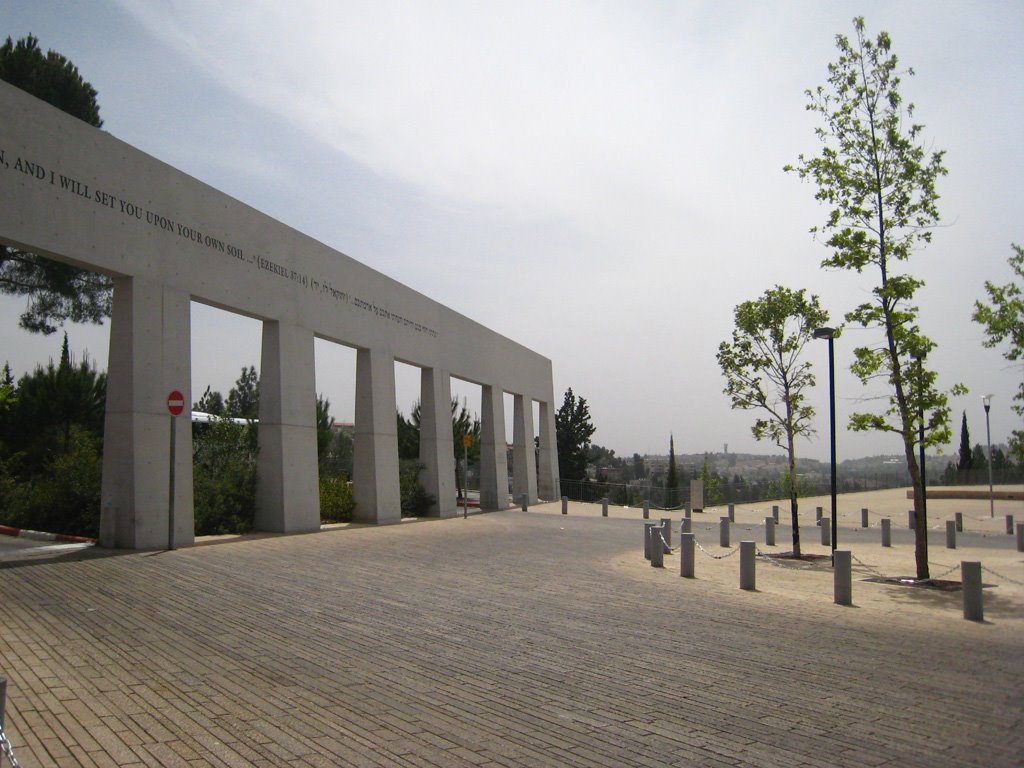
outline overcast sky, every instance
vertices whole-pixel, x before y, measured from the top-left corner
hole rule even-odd
[[[852,16],[865,15],[870,34],[888,29],[901,62],[915,70],[902,89],[933,147],[945,150],[949,175],[938,183],[944,224],[908,267],[928,283],[919,293],[923,329],[939,344],[931,359],[944,386],[964,382],[971,394],[954,400],[954,444],[966,409],[973,443],[986,441],[981,395],[993,392],[992,440],[999,444],[1020,421],[1008,407],[1024,372],[981,344],[984,334],[969,318],[986,280],[1009,283],[1010,242],[1024,242],[1022,145],[1024,4],[1017,2],[586,2],[562,1],[466,2],[122,0],[8,0],[0,6],[0,35],[29,35],[70,58],[98,91],[104,130],[552,359],[557,406],[568,386],[587,399],[597,430],[593,440],[622,454],[666,453],[671,431],[678,451],[778,452],[750,435],[753,413],[730,410],[714,353],[731,332],[733,307],[778,283],[819,294],[835,321],[866,297],[877,276],[820,270],[828,251],[807,232],[825,217],[812,188],[781,168],[818,149],[803,90],[824,83],[836,33],[852,34]],[[193,395],[209,384],[226,393],[242,366],[259,362],[259,323],[193,304]],[[838,458],[902,452],[898,437],[845,432],[846,416],[881,391],[865,389],[847,370],[853,345],[872,341],[866,331],[852,330],[837,342]],[[353,420],[354,352],[317,342],[317,389],[329,397],[336,420]],[[60,339],[33,337],[15,328],[22,300],[0,300],[0,353],[19,374],[59,352]],[[798,449],[805,456],[828,459],[827,348],[823,341],[807,349],[818,371],[818,436]],[[107,326],[70,329],[72,347],[107,365]],[[399,405],[407,414],[418,393],[417,372],[399,365]]]

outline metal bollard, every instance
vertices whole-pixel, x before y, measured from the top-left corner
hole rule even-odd
[[[963,532],[963,512],[955,512],[955,520],[956,528],[957,532]]]
[[[651,532],[654,527],[654,522],[644,522],[644,553],[645,559],[650,560],[651,558]]]
[[[608,510],[609,498],[605,497],[601,499],[602,505],[602,517],[608,517]]]
[[[649,519],[649,513],[650,507],[649,505],[650,503],[648,499],[644,499],[643,504],[643,519]]]
[[[688,518],[684,518],[681,520],[680,533],[692,533],[692,520]]]
[[[730,522],[728,516],[720,517],[720,546],[726,548],[730,547]]]
[[[1006,533],[1009,535],[1013,535],[1014,531],[1014,518],[1012,514],[1005,516],[1006,526]]]
[[[660,518],[661,526],[661,531],[666,546],[670,548],[671,546],[671,525],[672,521],[671,518]]]
[[[765,544],[768,546],[774,546],[776,542],[775,533],[775,521],[771,516],[765,518],[764,522],[765,524]]]
[[[821,545],[831,546],[831,519],[824,516],[820,522],[821,532]]]
[[[916,524],[916,511],[912,509],[908,511],[908,528],[911,530],[915,530]]]
[[[848,606],[852,605],[852,559],[850,550],[835,550],[833,564],[834,574],[834,600],[836,604]]]
[[[685,532],[680,534],[680,577],[694,578],[694,545],[695,535],[690,532]]]
[[[861,508],[861,528],[869,528],[869,512],[868,508]]]
[[[664,549],[662,540],[660,534],[660,527],[651,525],[650,530],[651,554],[651,566],[657,568],[664,568]]]
[[[772,505],[772,517],[777,524],[779,521],[779,505]]]
[[[731,522],[735,522],[735,504],[728,504],[727,510],[728,516]]]
[[[561,496],[561,512],[563,515],[567,515],[568,500],[568,496]]]
[[[981,562],[961,561],[961,574],[963,598],[963,615],[965,620],[984,621],[982,586]]]
[[[822,518],[823,514],[823,507],[817,506],[815,512],[816,524],[820,522]]]
[[[946,548],[951,549],[956,549],[956,523],[952,520],[948,520],[946,523]]]
[[[1024,552],[1024,523],[1016,523],[1016,548],[1018,552]]]
[[[756,546],[755,542],[751,541],[740,541],[740,589],[747,590],[755,590],[756,586],[755,562]]]
[[[891,521],[888,517],[881,520],[881,541],[882,547],[891,547]]]
[[[529,500],[528,494],[521,494],[521,510],[524,512],[528,512]]]

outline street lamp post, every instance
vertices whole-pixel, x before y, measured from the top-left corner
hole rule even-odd
[[[837,544],[837,493],[836,470],[836,441],[835,408],[834,363],[834,348],[833,344],[835,329],[828,327],[814,329],[813,336],[817,339],[827,339],[829,352],[829,383],[830,405],[830,454],[831,476],[831,550],[834,566],[834,555]]]
[[[986,430],[988,461],[988,472],[990,496],[990,517],[994,518],[994,499],[993,486],[992,463],[992,454],[990,432],[990,424],[989,417],[992,394],[986,394],[982,399],[986,417]]]

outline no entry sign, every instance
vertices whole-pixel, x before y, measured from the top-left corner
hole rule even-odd
[[[167,407],[170,414],[174,416],[180,415],[183,411],[184,407],[184,395],[178,390],[172,390],[167,398]]]

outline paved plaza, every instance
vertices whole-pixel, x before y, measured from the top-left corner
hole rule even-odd
[[[718,546],[718,509],[695,516],[695,532],[709,554],[697,553],[696,579],[680,579],[678,554],[669,555],[660,571],[643,560],[640,510],[573,505],[564,517],[558,505],[380,527],[335,526],[313,534],[213,539],[173,552],[125,553],[95,549],[13,553],[0,563],[0,672],[9,677],[6,729],[22,766],[58,766],[1001,766],[1024,765],[1024,557],[1002,529],[1004,512],[1024,522],[1024,503],[1002,502],[990,523],[988,502],[947,502],[931,505],[933,576],[966,558],[983,561],[986,622],[963,621],[960,593],[864,582],[873,573],[914,574],[905,498],[890,492],[843,500],[840,546],[854,550],[854,607],[833,605],[831,572],[822,564],[800,567],[757,560],[757,591],[738,590],[738,558]],[[738,508],[732,539],[764,540],[759,523],[770,509],[764,504]],[[967,512],[958,550],[946,550],[941,520],[956,505]],[[814,523],[815,499],[803,505],[805,551],[824,554]],[[894,547],[884,551],[878,544],[878,513],[893,516]],[[777,547],[760,546],[767,554],[788,549],[789,528],[779,526]],[[859,507],[875,509],[869,529],[859,529]]]

